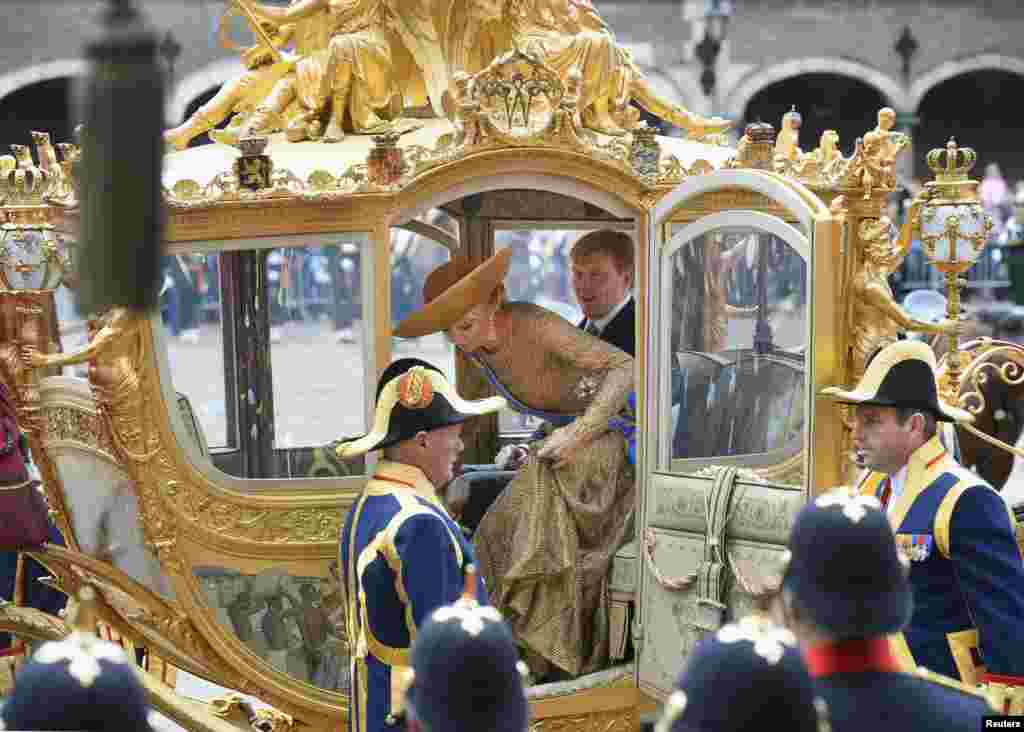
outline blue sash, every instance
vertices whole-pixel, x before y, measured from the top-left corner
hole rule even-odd
[[[500,382],[492,369],[475,354],[462,352],[482,370],[489,383],[494,387],[498,394],[506,399],[510,407],[518,413],[536,417],[550,423],[556,427],[560,427],[568,425],[581,415],[569,415],[531,408],[519,400]],[[610,430],[621,432],[627,441],[628,449],[628,458],[631,465],[636,464],[636,393],[631,391],[627,400],[627,407],[621,414],[609,419],[608,426]]]

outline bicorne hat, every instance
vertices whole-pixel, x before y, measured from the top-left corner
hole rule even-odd
[[[426,278],[423,290],[424,306],[400,323],[393,332],[397,337],[413,338],[447,330],[468,313],[472,308],[487,302],[508,273],[513,250],[506,247],[475,268],[464,258],[454,259],[432,271]]]
[[[378,386],[372,429],[365,435],[343,442],[335,448],[339,458],[350,458],[375,450],[383,449],[415,436],[418,432],[438,429],[463,422],[472,417],[499,411],[506,407],[506,400],[499,396],[470,402],[461,398],[439,369],[425,361],[413,358],[395,360],[382,374]]]
[[[748,616],[736,623],[726,625],[702,640],[692,654],[665,706],[662,717],[655,727],[656,732],[753,732],[772,727],[790,732],[819,732],[819,718],[824,718],[823,702],[816,699],[812,680],[802,658],[794,634],[761,616]]]
[[[783,581],[784,596],[813,624],[838,640],[879,636],[899,631],[910,620],[913,604],[912,592],[907,577],[907,564],[900,557],[889,521],[876,497],[857,494],[847,487],[821,495],[802,509],[795,520],[789,543],[790,557]]]
[[[102,640],[84,629],[94,616],[83,608],[94,601],[91,588],[85,588],[74,625],[78,628],[62,641],[44,643],[16,674],[13,691],[0,712],[0,730],[75,730],[131,732],[152,732],[149,709],[142,684],[135,666],[119,646]]]
[[[512,633],[495,607],[479,605],[474,597],[475,571],[467,572],[467,591],[455,604],[437,609],[419,630],[411,651],[412,680],[405,697],[405,709],[429,732],[527,732],[528,708],[523,679],[527,672],[524,664],[519,659]]]
[[[920,341],[901,340],[884,347],[872,356],[858,385],[850,392],[833,386],[825,389],[820,393],[841,403],[885,406],[920,409],[932,413],[939,421],[964,422],[973,422],[973,416],[965,410],[945,404],[939,399],[935,356],[930,346]]]

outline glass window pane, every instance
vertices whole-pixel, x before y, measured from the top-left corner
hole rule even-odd
[[[798,450],[803,442],[805,385],[804,358],[807,329],[807,267],[797,251],[776,236],[745,227],[718,228],[683,244],[668,257],[669,300],[663,336],[671,345],[660,368],[671,375],[671,409],[662,409],[670,436],[670,453],[673,459],[721,457]]]
[[[434,240],[397,227],[391,230],[391,310],[393,327],[396,325],[423,306],[422,289],[427,276],[435,269],[451,259],[449,248]],[[455,382],[455,349],[443,333],[435,333],[419,338],[406,339],[394,338],[392,355],[396,358],[419,358],[438,367],[451,382]],[[431,211],[430,222],[452,233],[457,234],[457,227],[454,221],[442,211]]]
[[[369,347],[363,325],[363,293],[361,281],[365,235],[355,234],[348,240],[341,234],[336,245],[282,248],[267,252],[264,266],[270,315],[270,356],[273,380],[274,430],[274,447],[284,449],[321,446],[345,436],[362,434],[366,428],[365,349]]]
[[[186,397],[194,418],[200,425],[210,448],[232,446],[235,440],[228,437],[224,369],[224,358],[219,271],[219,254],[166,255],[162,262],[163,282],[159,299],[163,323],[166,329],[168,358],[175,390]]]

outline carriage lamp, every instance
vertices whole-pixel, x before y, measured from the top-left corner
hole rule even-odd
[[[159,56],[157,35],[146,27],[132,0],[109,0],[100,36],[86,45],[85,54],[92,68],[84,83],[80,100],[83,123],[79,186],[79,239],[81,252],[76,265],[79,280],[76,292],[79,310],[87,315],[118,306],[140,311],[153,309],[158,300],[163,221],[161,173],[163,152],[164,98],[165,74]]]
[[[969,148],[960,148],[952,138],[944,149],[933,149],[927,156],[927,163],[935,177],[926,187],[913,215],[912,225],[916,231],[928,261],[944,275],[947,292],[947,318],[958,324],[961,313],[960,291],[967,284],[961,277],[978,261],[993,227],[991,219],[985,212],[978,195],[978,182],[969,178],[968,174],[976,162],[976,152]],[[947,378],[944,389],[950,403],[959,404],[959,383],[962,365],[959,349],[959,325],[949,336]]]
[[[14,157],[0,158],[0,198],[2,205],[0,232],[0,288],[9,291],[35,291],[56,289],[61,284],[68,265],[68,255],[62,238],[56,231],[52,219],[52,212],[44,197],[54,188],[54,177],[36,165],[27,146],[11,145]]]

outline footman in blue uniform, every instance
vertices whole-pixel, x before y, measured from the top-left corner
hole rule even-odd
[[[892,530],[876,498],[844,489],[820,496],[798,514],[790,539],[790,561],[783,581],[782,602],[787,623],[800,640],[806,663],[829,709],[833,732],[878,732],[914,730],[961,730],[968,732],[981,729],[983,716],[995,713],[978,689],[923,669],[904,674],[889,644],[888,635],[901,631],[912,616],[913,598],[907,575],[911,562],[899,554]]]
[[[464,420],[504,408],[505,400],[499,397],[470,402],[462,399],[437,368],[419,359],[401,359],[391,364],[380,377],[373,426],[367,435],[341,443],[336,450],[341,459],[380,449],[384,455],[347,517],[340,540],[340,563],[347,604],[348,636],[352,651],[352,679],[349,728],[354,732],[378,732],[403,725],[402,700],[410,675],[410,650],[419,628],[436,608],[455,602],[463,592],[465,568],[474,563],[472,548],[434,491],[451,479],[453,466],[463,448],[460,432]],[[476,583],[480,604],[488,602],[482,582]]]
[[[854,440],[861,464],[869,470],[859,485],[860,492],[877,497],[887,514],[899,549],[910,562],[910,579],[915,609],[908,625],[893,640],[897,657],[908,671],[920,666],[971,685],[985,683],[1005,698],[1007,710],[1024,711],[1024,567],[1015,534],[1016,523],[1009,506],[994,489],[955,461],[937,433],[936,422],[972,421],[970,413],[940,402],[934,354],[925,343],[899,340],[874,354],[861,381],[852,392],[833,387],[822,392],[840,402],[854,405]]]

